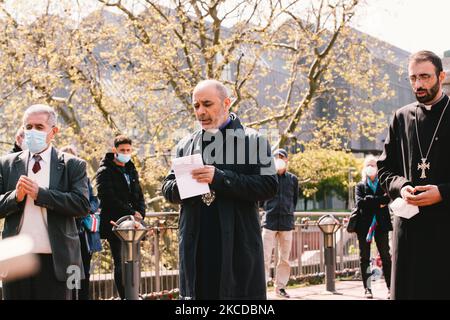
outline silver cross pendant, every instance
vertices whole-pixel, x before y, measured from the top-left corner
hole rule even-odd
[[[421,161],[423,162],[418,164],[418,170],[421,170],[422,172],[420,178],[423,179],[427,178],[425,170],[430,169],[430,162],[427,163],[427,159],[426,158],[422,158]]]

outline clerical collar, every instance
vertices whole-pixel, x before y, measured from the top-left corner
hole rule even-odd
[[[222,131],[226,128],[227,128],[229,124],[230,124],[233,119],[234,118],[230,115],[224,123],[217,129],[206,129],[208,130],[203,129],[202,132],[203,134],[207,133],[211,134],[215,134],[220,131]]]
[[[219,127],[219,130],[221,130],[228,126],[230,124],[231,120],[231,119],[229,116],[226,121]]]
[[[443,92],[439,100],[433,104],[432,105],[420,104],[422,106],[428,111],[429,111],[433,108],[432,107],[438,104],[442,101],[445,96],[445,92],[444,94]]]

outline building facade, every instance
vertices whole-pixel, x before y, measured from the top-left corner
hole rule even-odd
[[[448,50],[444,52],[443,63],[443,68],[447,75],[443,85],[444,89],[444,92],[448,95],[450,95],[450,50]]]

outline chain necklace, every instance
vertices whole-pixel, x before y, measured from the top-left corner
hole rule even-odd
[[[440,118],[437,125],[432,138],[427,152],[424,158],[419,137],[418,128],[417,112],[418,106],[416,107],[415,114],[415,120],[416,134],[419,147],[419,149],[421,157],[421,163],[418,164],[417,170],[421,170],[422,172],[420,178],[423,179],[427,178],[425,170],[430,170],[430,162],[427,162],[428,157],[431,149],[434,142],[435,137],[439,128],[441,121],[449,104],[450,100],[450,98],[449,98],[445,107],[441,114]]]

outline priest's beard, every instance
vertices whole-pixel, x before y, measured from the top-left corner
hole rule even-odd
[[[429,89],[425,89],[421,87],[415,91],[415,95],[418,102],[425,104],[428,104],[435,99],[439,91],[440,87],[440,82],[438,78],[436,82],[436,83],[433,87]],[[419,91],[420,92],[426,92],[426,95],[422,96],[418,96]]]

